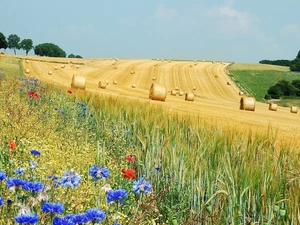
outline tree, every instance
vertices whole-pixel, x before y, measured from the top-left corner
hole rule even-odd
[[[79,55],[70,54],[69,56],[68,54],[68,58],[83,58]]]
[[[34,52],[35,54],[41,56],[58,57],[66,57],[66,53],[59,47],[56,45],[52,43],[42,43],[44,44],[40,44],[36,46],[35,45]]]
[[[33,43],[34,42],[30,39],[23,39],[20,44],[20,48],[26,51],[26,56],[27,56],[29,51],[34,48]]]
[[[16,49],[20,49],[19,45],[20,39],[20,37],[19,36],[15,34],[11,34],[10,36],[9,34],[8,41],[8,47],[9,49],[13,49],[16,56]]]
[[[8,45],[6,38],[3,33],[0,32],[0,50],[1,48],[5,49],[9,46]]]
[[[299,51],[295,59],[293,60],[292,61],[290,68],[291,71],[295,71],[300,72],[300,51]]]
[[[300,79],[296,79],[298,80],[294,80],[293,79],[292,84],[296,89],[296,95],[299,96],[300,96]]]
[[[271,95],[272,98],[279,98],[283,96],[295,96],[297,92],[297,87],[296,87],[289,82],[283,79],[283,80],[278,81],[275,85],[270,87],[268,90],[268,94]]]

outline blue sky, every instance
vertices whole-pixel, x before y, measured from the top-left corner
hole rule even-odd
[[[1,8],[0,31],[7,37],[11,34],[16,34],[22,39],[28,38],[32,39],[35,45],[48,42],[56,44],[68,54],[78,54],[85,58],[129,58],[192,59],[257,63],[263,59],[294,59],[300,49],[300,0],[187,0],[183,1],[175,0],[152,0],[146,1],[130,0],[126,1],[118,0],[105,1],[97,0],[54,0],[50,1],[42,0],[1,0]],[[17,54],[25,55],[24,50],[18,50]],[[12,50],[7,49],[5,53],[12,54]],[[28,54],[33,55],[33,50]]]

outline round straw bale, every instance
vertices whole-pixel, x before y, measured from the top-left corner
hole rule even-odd
[[[179,96],[183,96],[184,94],[184,92],[183,91],[179,91]]]
[[[136,71],[131,71],[131,74],[134,74],[135,72]]]
[[[29,60],[25,60],[26,63],[29,63]]]
[[[30,69],[25,69],[25,73],[28,74],[30,74]]]
[[[117,85],[117,81],[115,79],[113,82],[114,85]]]
[[[107,80],[105,81],[108,86],[109,82],[109,81]]]
[[[72,80],[71,86],[72,88],[76,88],[80,89],[85,90],[86,85],[86,81],[85,77],[80,76],[76,75],[73,75]]]
[[[74,67],[73,63],[72,65],[71,63],[70,67]]]
[[[278,105],[274,103],[269,103],[269,110],[273,111],[277,111]]]
[[[77,65],[76,64],[76,68],[79,68],[81,66]]]
[[[199,63],[194,63],[194,66],[197,66],[198,64]]]
[[[215,61],[212,61],[212,63],[215,63]]]
[[[117,58],[115,58],[115,61],[119,61],[119,59]]]
[[[231,85],[231,81],[230,83],[228,80],[227,85]]]
[[[192,93],[186,93],[185,96],[185,100],[188,101],[194,101],[194,94]]]
[[[244,93],[240,91],[239,94],[241,97]]]
[[[98,84],[98,88],[106,89],[107,83],[102,81],[99,81]]]
[[[117,68],[115,65],[114,67],[115,71]]]
[[[136,84],[132,84],[132,88],[136,88]]]
[[[177,90],[172,90],[171,93],[171,95],[176,96],[177,94]]]
[[[195,91],[197,89],[194,85],[193,90]]]
[[[298,111],[298,107],[296,106],[291,106],[290,112],[293,113],[297,113]]]
[[[243,96],[240,101],[240,109],[243,110],[254,111],[255,109],[255,98],[251,97],[249,97]]]
[[[175,90],[178,91],[179,89],[178,85],[177,87],[176,85]]]
[[[5,53],[4,52],[0,52],[0,54],[4,55]]]
[[[218,78],[218,75],[214,75],[215,78]]]
[[[65,65],[61,65],[61,68],[65,68]]]
[[[112,65],[116,65],[116,62],[113,62]]]
[[[156,77],[153,77],[152,79],[153,81],[156,80]]]
[[[58,70],[58,67],[56,66],[53,68],[56,70]]]
[[[194,60],[194,62],[197,62],[197,60]]]
[[[191,68],[194,66],[192,65],[188,66]]]
[[[48,71],[48,75],[52,75],[54,73],[52,71]]]
[[[149,95],[149,99],[154,100],[161,101],[165,101],[167,94],[167,90],[165,86],[163,86],[156,84],[153,83],[150,88]]]
[[[201,60],[204,62],[205,62],[205,60]]]
[[[171,63],[171,60],[170,60],[167,62]]]

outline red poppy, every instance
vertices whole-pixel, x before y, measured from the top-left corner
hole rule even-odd
[[[12,150],[16,150],[16,145],[13,140],[10,140],[8,146],[9,144],[9,148]]]
[[[39,100],[40,98],[39,94],[38,93],[34,93],[34,95],[35,99]]]
[[[29,92],[26,94],[30,97],[33,97],[35,93],[36,92]]]
[[[68,89],[70,90],[67,90],[68,93],[72,94],[72,90]]]
[[[135,157],[133,156],[127,156],[126,159],[127,160],[131,162],[135,162]]]
[[[132,169],[130,169],[126,170],[122,169],[123,176],[124,178],[135,179],[135,175],[136,171]]]

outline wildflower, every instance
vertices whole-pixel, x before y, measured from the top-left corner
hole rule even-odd
[[[32,155],[40,155],[40,152],[37,150],[33,149],[30,151]]]
[[[123,176],[124,178],[135,179],[135,175],[136,171],[132,169],[130,169],[126,170],[122,169]]]
[[[122,225],[120,224],[116,222],[115,222],[111,225]]]
[[[18,215],[26,214],[30,214],[31,213],[30,208],[30,207],[21,203],[17,203],[17,206],[21,208],[20,209],[18,213]]]
[[[84,213],[78,213],[80,214],[75,214],[72,219],[72,221],[76,224],[81,224],[89,222],[89,220],[88,216]]]
[[[24,224],[34,224],[38,222],[39,221],[39,217],[35,214],[23,214],[19,215],[14,218],[17,223]]]
[[[68,93],[72,94],[72,90],[68,89],[70,90],[67,90]]]
[[[103,210],[98,209],[94,208],[90,209],[89,208],[86,212],[86,216],[88,217],[90,221],[100,223],[100,221],[105,219],[106,216]]]
[[[76,173],[71,169],[69,173],[65,171],[63,176],[61,176],[60,181],[58,183],[59,186],[72,187],[77,187],[81,181],[81,176],[77,173]]]
[[[7,205],[10,206],[12,206],[10,205],[14,202],[10,199],[7,200]]]
[[[146,194],[151,190],[152,186],[150,182],[145,180],[142,176],[139,180],[135,181],[133,181],[133,189],[134,193],[139,194],[142,192],[145,194]]]
[[[2,171],[0,169],[0,181],[4,180],[6,178],[6,174]]]
[[[31,169],[35,169],[38,165],[38,163],[34,161],[30,160],[28,162]]]
[[[30,182],[26,180],[26,182],[25,180],[22,186],[24,190],[29,191],[37,192],[43,189],[44,187],[43,183],[41,182]]]
[[[75,225],[75,224],[72,220],[67,218],[55,217],[53,220],[53,225]]]
[[[19,187],[17,186],[22,186],[24,183],[24,181],[18,178],[8,178],[6,181],[6,186],[9,188],[16,186]]]
[[[36,198],[30,197],[28,199],[28,205],[33,207],[39,203],[39,202]]]
[[[48,198],[47,189],[43,188],[39,193],[37,197],[37,200],[40,201],[48,201]]]
[[[53,225],[75,225],[75,223],[71,220],[65,218],[55,217],[53,221]]]
[[[9,143],[9,148],[12,150],[16,150],[16,145],[13,140],[10,140]]]
[[[56,111],[59,109],[56,107],[53,109]]]
[[[126,198],[127,197],[127,193],[125,189],[119,189],[115,190],[112,190],[108,191],[107,196],[107,201],[108,203],[112,202],[117,201],[119,200],[122,205],[123,201],[123,198]]]
[[[25,173],[25,169],[23,168],[16,168],[14,171],[14,173],[18,175],[19,176],[23,175]]]
[[[162,169],[160,167],[156,167],[155,169],[156,171],[160,171]]]
[[[59,203],[45,202],[44,202],[41,208],[42,211],[48,213],[57,213],[59,214],[63,212],[64,211],[64,207],[63,204],[58,202]]]
[[[98,167],[95,165],[93,165],[90,169],[89,174],[90,172],[90,174],[94,179],[95,180],[102,179],[102,180],[106,178],[110,175],[110,173],[108,169],[108,168],[105,167],[101,168],[103,167]]]
[[[127,155],[126,160],[131,162],[135,162],[135,157],[133,156],[128,156]]]
[[[101,188],[102,191],[107,192],[111,190],[112,189],[110,185],[111,184],[107,184],[102,187]]]
[[[4,201],[3,197],[0,197],[0,205],[1,207],[4,203]]]

